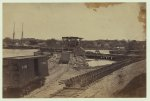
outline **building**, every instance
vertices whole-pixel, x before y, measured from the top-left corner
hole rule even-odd
[[[23,88],[29,84],[39,79],[43,78],[48,75],[48,63],[47,61],[48,57],[44,55],[41,55],[37,56],[23,56],[11,57],[3,58],[3,87],[4,89],[13,88]]]

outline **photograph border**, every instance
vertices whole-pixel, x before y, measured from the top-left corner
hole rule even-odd
[[[69,100],[75,101],[79,100],[86,101],[100,101],[98,100],[107,101],[148,101],[150,100],[150,96],[149,89],[150,82],[148,78],[150,78],[150,72],[149,65],[150,67],[149,59],[150,53],[149,55],[150,48],[147,46],[150,44],[149,37],[150,39],[150,35],[147,33],[150,33],[149,29],[147,28],[150,28],[150,23],[149,19],[150,15],[149,12],[150,8],[150,4],[149,0],[4,0],[0,1],[0,16],[1,20],[0,29],[1,33],[0,35],[1,39],[0,44],[1,49],[0,50],[0,56],[3,57],[3,50],[2,52],[3,47],[1,46],[3,46],[2,42],[3,34],[3,3],[76,3],[93,2],[146,2],[146,44],[147,48],[146,52],[146,69],[147,83],[146,87],[147,91],[146,96],[147,94],[146,98],[10,98],[3,98],[2,95],[2,64],[2,57],[0,60],[1,67],[0,72],[0,88],[1,86],[0,99],[1,101],[5,100],[9,100],[16,101],[16,100],[20,101],[22,100],[27,101],[31,100],[30,101],[40,100],[51,101],[55,100],[56,101],[71,101]]]

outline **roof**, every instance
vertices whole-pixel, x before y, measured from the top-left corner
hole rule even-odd
[[[35,55],[37,56],[33,55],[29,55],[27,56],[23,56],[11,57],[7,57],[2,59],[28,59],[31,58],[29,59],[37,58],[48,57],[45,55]]]
[[[70,36],[72,37],[62,37],[62,39],[84,39],[79,37],[74,37]]]

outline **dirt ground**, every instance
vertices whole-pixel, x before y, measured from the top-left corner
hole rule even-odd
[[[83,98],[95,98],[114,97],[118,97],[116,92],[120,92],[119,91],[126,87],[127,84],[133,79],[137,76],[141,74],[146,72],[145,61],[145,60],[139,62],[131,64],[120,69],[101,79],[90,85],[87,89],[83,90],[78,94],[76,93],[74,93],[74,91],[77,92],[77,90],[70,90],[72,91],[67,90],[67,92],[69,92],[75,95],[77,96],[75,96],[71,95],[74,97]],[[94,69],[81,69],[77,70],[73,68],[74,64],[74,62],[70,62],[69,64],[58,64],[59,58],[60,58],[60,54],[57,54],[50,58],[48,64],[49,62],[49,76],[46,77],[45,85],[33,91],[24,97],[27,98],[48,98],[55,93],[63,89],[64,86],[65,88],[65,85],[61,83],[61,81],[77,75],[79,75],[87,72],[92,70]],[[82,59],[80,60],[81,62],[79,63],[82,63]],[[84,67],[84,64],[81,65]],[[73,61],[75,60],[73,59],[72,59]],[[62,96],[61,96],[62,98],[64,97]],[[116,96],[115,94],[116,93]]]
[[[52,94],[62,89],[64,89],[62,88],[66,86],[60,82],[63,80],[65,80],[75,76],[78,75],[85,73],[94,69],[81,69],[77,70],[73,68],[75,62],[73,61],[72,61],[68,64],[60,64],[58,63],[60,58],[60,54],[56,54],[50,58],[48,62],[49,76],[47,76],[45,82],[44,86],[42,86],[42,87],[35,90],[29,93],[29,94],[23,97],[28,98],[49,98],[51,95]],[[80,59],[81,63],[83,62]],[[74,60],[73,58],[72,60]]]

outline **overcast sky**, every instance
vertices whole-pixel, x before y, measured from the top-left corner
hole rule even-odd
[[[122,4],[113,5],[106,7],[100,7],[95,9],[97,10],[94,10],[85,6],[85,4],[4,4],[3,7],[3,38],[6,37],[12,37],[14,22],[16,26],[15,32],[16,32],[15,38],[20,38],[21,36],[21,24],[24,23],[24,37],[27,38],[49,39],[52,38],[59,39],[63,36],[76,36],[81,37],[85,39],[91,40],[104,39],[116,39],[123,40],[121,39],[132,40],[145,40],[145,35],[143,27],[141,22],[139,22],[138,18],[140,10],[140,8],[139,4],[133,3],[126,3]]]

